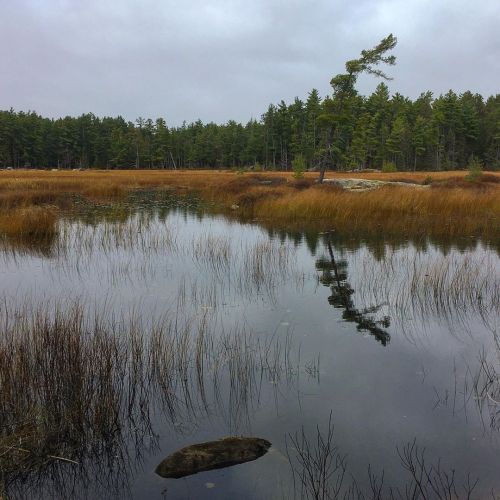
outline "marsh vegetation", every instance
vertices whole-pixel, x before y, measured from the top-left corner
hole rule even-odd
[[[363,193],[345,191],[336,186],[315,184],[315,174],[308,173],[303,179],[294,180],[290,173],[243,174],[239,175],[232,172],[202,171],[86,171],[79,172],[5,171],[0,173],[0,231],[6,236],[28,231],[28,225],[40,233],[44,227],[49,235],[53,227],[48,220],[37,221],[33,213],[20,225],[23,212],[13,210],[41,206],[53,214],[55,207],[78,208],[86,204],[100,204],[127,200],[137,190],[156,190],[160,199],[176,194],[194,193],[214,212],[249,220],[257,218],[276,227],[301,229],[312,228],[322,231],[334,228],[345,233],[378,234],[383,226],[385,235],[413,237],[478,237],[498,243],[500,203],[500,176],[494,173],[482,176],[474,180],[466,180],[467,172],[445,172],[433,173],[431,184],[432,189],[418,190],[402,187],[387,187]],[[380,174],[334,174],[339,177],[346,176],[420,183],[429,182],[429,176],[421,173]],[[42,218],[41,211],[34,213]]]
[[[106,495],[122,498],[220,498],[399,498],[483,498],[493,490],[498,496],[498,456],[500,272],[498,256],[498,202],[496,181],[462,185],[440,174],[440,185],[422,191],[392,187],[365,193],[348,193],[331,186],[315,186],[308,175],[295,181],[282,174],[186,173],[56,172],[5,172],[0,181],[0,293],[0,484],[7,498],[97,498]],[[229,469],[205,472],[181,480],[162,479],[152,474],[158,463],[176,450],[194,444],[240,435],[261,437],[272,443],[270,451],[258,460]],[[455,216],[445,222],[432,220],[445,207]],[[104,174],[109,185],[95,183]]]

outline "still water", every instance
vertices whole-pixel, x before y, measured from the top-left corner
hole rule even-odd
[[[495,339],[500,327],[500,263],[497,250],[483,243],[388,241],[382,233],[376,241],[335,233],[273,231],[258,223],[243,223],[176,204],[138,199],[125,206],[83,209],[60,220],[59,236],[39,247],[4,243],[0,257],[0,290],[3,313],[17,304],[56,304],[61,309],[77,302],[85,305],[86,314],[103,313],[115,319],[134,318],[146,331],[159,319],[180,325],[195,336],[202,324],[216,344],[219,337],[242,341],[245,360],[229,361],[213,377],[214,366],[207,366],[202,375],[205,383],[177,390],[175,408],[166,408],[161,397],[150,396],[142,419],[127,427],[115,449],[94,451],[91,459],[74,464],[57,462],[9,485],[13,498],[203,498],[274,499],[307,497],[311,492],[300,486],[297,440],[303,432],[311,447],[333,427],[332,443],[346,467],[344,489],[354,480],[361,489],[369,486],[368,466],[388,486],[403,488],[410,476],[399,456],[410,442],[425,450],[426,461],[455,474],[459,493],[469,473],[473,482],[479,478],[473,498],[485,498],[493,490],[500,495],[500,404],[474,390],[482,355],[500,371]],[[163,479],[153,472],[161,460],[180,447],[229,436],[258,436],[273,443],[269,452],[257,461],[177,479]],[[295,481],[290,462],[295,465]]]

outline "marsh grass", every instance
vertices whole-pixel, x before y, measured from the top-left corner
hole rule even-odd
[[[289,223],[297,224],[301,221],[316,221],[316,226],[321,228],[320,220],[326,229],[334,228],[345,233],[365,231],[369,235],[379,232],[387,236],[400,233],[409,236],[443,235],[456,236],[463,235],[498,236],[500,205],[498,193],[495,189],[480,194],[464,190],[427,190],[423,191],[391,186],[368,192],[361,193],[340,191],[338,188],[316,187],[295,193],[286,193],[275,199],[264,199],[253,208],[252,215],[262,219],[271,213],[275,222],[281,220],[284,226]]]
[[[166,267],[176,266],[180,263],[192,263],[178,285],[179,301],[185,305],[188,300],[191,305],[203,307],[216,307],[226,300],[242,296],[247,298],[265,296],[272,301],[279,285],[292,280],[298,287],[304,278],[304,272],[297,262],[297,247],[290,241],[281,242],[278,238],[270,239],[263,233],[248,241],[241,233],[218,234],[210,231],[183,235],[173,223],[161,220],[156,216],[146,217],[136,214],[122,222],[105,222],[93,224],[63,218],[59,225],[59,236],[52,252],[57,256],[58,272],[63,272],[66,276],[78,279],[98,267],[103,269],[97,278],[105,284],[115,284],[121,280],[126,280],[132,283],[140,281],[145,283],[157,278],[157,272],[165,272]],[[166,263],[163,268],[158,262]],[[10,253],[3,258],[11,258]]]
[[[464,394],[472,394],[478,409],[481,416],[486,415],[488,419],[488,423],[487,427],[494,431],[500,431],[500,339],[495,331],[494,338],[494,348],[488,351],[482,350],[479,356],[479,367],[473,370],[469,369],[465,387]]]
[[[57,270],[70,278],[79,279],[96,267],[102,269],[97,278],[102,284],[112,285],[126,281],[131,284],[159,279],[157,274],[179,262],[192,262],[192,268],[187,268],[177,287],[179,301],[195,308],[216,308],[225,303],[243,298],[254,300],[261,297],[274,304],[278,299],[276,294],[282,284],[290,284],[299,289],[306,281],[306,268],[298,259],[298,248],[291,237],[282,237],[276,233],[271,239],[264,233],[248,241],[238,232],[220,233],[209,231],[184,236],[172,221],[164,221],[157,216],[138,213],[119,220],[90,223],[63,217],[58,223],[57,238],[52,239],[52,256],[58,263]],[[453,332],[460,324],[466,332],[470,317],[479,318],[488,329],[495,328],[494,320],[500,313],[500,278],[494,253],[486,248],[476,247],[477,252],[467,253],[451,248],[444,254],[431,248],[395,247],[385,244],[380,250],[349,252],[349,265],[354,272],[349,277],[358,307],[365,308],[377,304],[388,304],[390,315],[404,334],[412,335],[412,328],[426,326],[431,318],[448,325]],[[3,253],[3,259],[15,258],[12,253]]]
[[[463,180],[466,173],[433,173],[433,189],[423,190],[407,189],[403,187],[389,187],[365,193],[346,192],[336,188],[314,185],[312,173],[295,182],[289,173],[246,174],[238,176],[230,172],[192,171],[117,171],[59,172],[21,171],[0,173],[0,207],[4,209],[49,204],[65,207],[72,206],[76,195],[92,200],[118,201],[134,190],[172,190],[180,194],[196,192],[199,197],[212,204],[215,211],[245,218],[271,218],[286,228],[299,224],[315,223],[324,229],[336,228],[343,231],[365,230],[375,232],[383,230],[386,234],[403,233],[416,236],[429,235],[473,235],[492,238],[498,235],[500,210],[498,174],[482,175],[480,182],[474,183]],[[391,174],[331,174],[341,177],[347,176],[374,179],[392,180]],[[410,174],[397,173],[397,178],[423,182],[428,173]],[[231,210],[231,206],[239,206],[238,211]]]
[[[274,336],[261,340],[243,328],[235,328],[230,331],[218,328],[206,314],[197,321],[163,317],[145,324],[135,317],[117,319],[105,311],[92,312],[78,302],[61,307],[48,304],[16,306],[4,301],[0,313],[0,476],[6,491],[49,467],[64,466],[73,474],[90,463],[124,457],[120,450],[131,435],[139,441],[154,434],[151,422],[152,411],[159,412],[174,429],[179,421],[186,427],[221,412],[235,425],[237,419],[247,418],[257,399],[263,379],[292,383],[299,371],[292,363],[290,339]]]
[[[26,208],[20,208],[0,214],[0,234],[10,239],[17,239],[23,242],[43,243],[52,240],[57,234],[58,210],[54,207],[41,207],[33,206]]]
[[[194,239],[192,243],[192,257],[195,263],[204,266],[208,266],[213,273],[220,279],[221,279],[229,273],[231,260],[233,249],[230,239],[227,237],[208,234],[202,234]]]
[[[259,237],[251,241],[244,241],[229,235],[220,235],[200,234],[178,246],[181,252],[177,255],[190,256],[197,269],[202,271],[201,277],[197,274],[183,277],[178,285],[178,297],[183,307],[189,298],[190,305],[203,308],[216,308],[229,301],[237,300],[242,297],[253,302],[258,298],[264,298],[271,303],[276,303],[276,292],[281,284],[292,282],[299,287],[304,274],[297,262],[297,249],[289,242],[282,243],[278,240]]]
[[[220,236],[207,232],[184,238],[164,220],[133,215],[125,210],[103,221],[60,219],[52,240],[55,252],[72,272],[83,273],[100,258],[106,263],[119,262],[110,269],[109,279],[149,280],[156,271],[147,264],[161,256],[187,259],[205,279],[182,278],[178,288],[177,311],[184,311],[188,303],[206,312],[184,321],[176,314],[146,323],[136,318],[115,318],[108,312],[92,313],[80,303],[61,306],[3,305],[0,315],[0,471],[7,490],[32,477],[34,471],[70,467],[72,471],[85,468],[90,461],[97,465],[108,452],[109,462],[127,461],[121,443],[133,435],[138,442],[153,435],[150,413],[158,410],[172,427],[181,433],[201,418],[210,418],[216,412],[223,415],[233,429],[258,405],[262,381],[278,384],[294,381],[301,370],[294,358],[290,336],[257,337],[243,327],[225,329],[215,322],[215,309],[225,301],[229,291],[248,297],[263,297],[272,301],[278,287],[303,275],[297,267],[297,253],[292,241],[259,237],[249,242],[227,235]],[[404,326],[408,314],[414,314],[426,321],[430,316],[463,319],[478,314],[488,326],[497,313],[500,294],[497,270],[493,262],[454,254],[441,256],[387,255],[376,265],[372,256],[356,266],[363,276],[355,291],[365,301],[391,300],[395,311],[402,311],[401,322]],[[253,215],[266,203],[265,190],[275,190],[269,203],[279,203],[293,187],[296,199],[319,194],[332,202],[345,194],[334,188],[310,186],[301,189],[279,181],[275,186],[251,182],[249,189],[259,195],[241,209]],[[496,399],[493,382],[498,374],[489,368],[476,380],[477,394],[483,394],[484,405],[494,409],[487,394]],[[329,449],[327,436],[317,456],[310,445],[307,455],[321,462],[325,449]],[[319,372],[319,360],[305,365],[305,372],[315,379]],[[382,498],[380,480],[373,476],[377,498]],[[301,447],[308,436],[299,434],[297,444]],[[362,229],[364,222],[356,222],[352,211],[353,226]],[[129,260],[117,262],[122,253],[129,253]],[[481,391],[482,383],[488,385],[487,393]]]
[[[350,266],[356,271],[350,278],[351,284],[356,293],[355,297],[364,307],[373,304],[386,304],[390,315],[399,329],[415,342],[431,319],[449,327],[449,331],[458,336],[461,331],[470,333],[479,320],[489,332],[497,327],[496,323],[500,313],[500,277],[496,255],[483,249],[475,253],[463,253],[455,249],[445,254],[438,252],[422,252],[415,249],[399,250],[386,249],[383,257],[377,260],[370,253],[360,252],[350,258]],[[472,318],[474,325],[470,324]]]
[[[292,237],[276,234],[269,238],[264,232],[247,241],[240,232],[221,233],[210,231],[183,235],[173,221],[160,219],[158,215],[131,212],[117,218],[89,221],[64,217],[60,219],[51,239],[41,239],[52,248],[51,255],[59,271],[69,278],[80,279],[97,267],[102,271],[96,276],[101,284],[112,285],[126,281],[131,284],[159,279],[157,274],[180,262],[192,262],[193,266],[181,280],[177,288],[181,302],[195,308],[216,308],[229,301],[262,298],[276,304],[278,288],[286,283],[300,289],[306,281],[306,268],[298,260],[298,247]],[[376,304],[388,304],[391,317],[405,334],[414,336],[411,330],[428,324],[430,319],[449,325],[451,331],[459,332],[456,327],[462,325],[464,331],[470,330],[470,317],[477,318],[489,329],[495,327],[494,320],[500,313],[500,278],[495,253],[479,245],[474,253],[465,253],[450,247],[444,254],[431,247],[415,248],[404,245],[394,247],[384,243],[379,250],[349,252],[349,265],[354,272],[349,278],[358,307],[366,308]],[[33,247],[29,242],[22,244],[18,238],[9,245],[21,254]],[[3,259],[16,259],[12,252],[3,252]]]
[[[90,224],[69,218],[64,220],[61,226],[58,253],[78,252],[94,257],[98,252],[106,256],[122,251],[132,252],[134,254],[151,254],[163,252],[178,252],[178,236],[175,230],[166,223],[160,222],[154,217],[142,217],[139,213],[126,218],[122,221],[118,220],[107,221]]]
[[[300,432],[288,435],[287,456],[292,471],[294,498],[312,500],[446,500],[471,500],[485,498],[479,493],[475,494],[479,481],[466,474],[460,475],[454,468],[446,468],[440,459],[429,463],[425,448],[419,446],[415,439],[396,449],[401,468],[389,471],[396,479],[396,484],[387,484],[384,470],[379,474],[375,473],[371,465],[367,465],[367,474],[365,478],[350,473],[347,456],[342,453],[336,444],[332,414],[330,414],[328,425],[324,431],[318,426],[312,436],[302,428]],[[491,498],[496,498],[493,492]]]

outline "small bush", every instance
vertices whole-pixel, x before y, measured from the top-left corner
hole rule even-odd
[[[295,179],[299,179],[303,178],[305,170],[306,170],[306,164],[304,159],[302,155],[297,155],[293,161],[292,162],[293,176]]]
[[[468,169],[468,174],[466,177],[467,180],[473,182],[479,180],[483,173],[483,166],[482,162],[478,159],[473,157],[469,160]]]
[[[396,172],[398,171],[395,163],[393,162],[388,161],[384,161],[381,171],[384,173],[391,173]]]

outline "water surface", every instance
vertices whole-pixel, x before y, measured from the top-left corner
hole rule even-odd
[[[0,290],[6,310],[14,304],[84,304],[88,311],[104,311],[113,318],[137,317],[146,330],[157,318],[177,322],[195,333],[201,323],[213,337],[245,338],[246,377],[223,366],[216,386],[207,372],[203,395],[195,383],[189,396],[180,389],[175,410],[167,411],[152,394],[146,425],[131,426],[111,458],[103,451],[83,467],[64,463],[53,464],[36,478],[26,478],[10,486],[13,496],[37,498],[292,498],[295,490],[288,458],[296,453],[290,439],[301,431],[314,440],[318,427],[323,433],[332,417],[335,444],[346,460],[349,477],[354,476],[361,488],[368,484],[367,468],[384,475],[385,484],[402,485],[406,477],[397,450],[416,440],[430,462],[440,459],[443,469],[455,469],[460,480],[468,475],[481,481],[474,492],[500,491],[500,453],[494,407],[476,399],[471,384],[482,351],[495,359],[494,337],[499,327],[500,266],[497,251],[478,241],[467,245],[385,240],[382,233],[376,242],[334,233],[269,231],[259,224],[241,223],[188,207],[138,199],[119,209],[107,207],[67,215],[60,223],[59,237],[40,248],[4,243],[0,259]],[[161,460],[180,447],[230,435],[260,436],[272,442],[272,451],[254,462],[179,479],[162,479],[153,472]],[[262,349],[276,362],[262,370]]]

